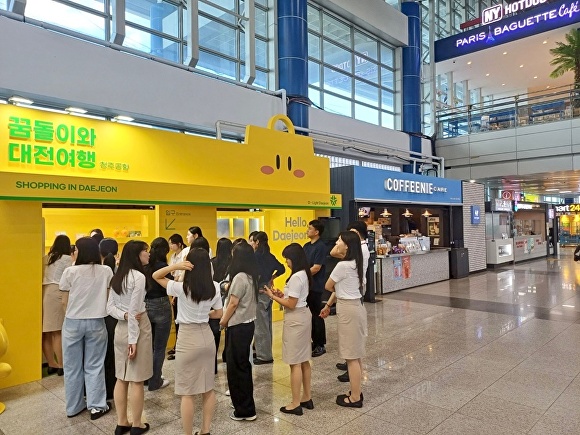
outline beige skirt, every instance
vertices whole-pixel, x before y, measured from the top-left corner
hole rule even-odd
[[[48,332],[61,331],[63,325],[65,314],[62,302],[62,293],[59,289],[59,284],[47,284],[42,287],[43,302],[42,311],[43,316],[42,319],[42,332]]]
[[[365,357],[366,353],[365,349],[368,332],[367,327],[367,315],[366,310],[359,299],[338,299],[336,308],[338,321],[337,329],[338,335],[338,354],[341,359],[357,359]]]
[[[128,355],[128,322],[124,320],[119,320],[115,329],[114,341],[115,359],[115,375],[117,379],[132,382],[142,382],[151,378],[153,374],[153,361],[151,325],[146,312],[141,315],[139,322],[140,331],[137,343],[137,355],[133,360],[129,360]]]
[[[176,343],[175,362],[175,394],[185,396],[194,395],[208,392],[214,388],[215,380],[214,372],[215,368],[215,358],[216,352],[214,336],[208,323],[201,324],[180,324]]]
[[[284,311],[284,318],[282,339],[283,343],[282,352],[282,360],[286,363],[291,365],[309,361],[311,357],[311,332],[312,314],[308,307],[300,307],[292,310],[288,309]]]

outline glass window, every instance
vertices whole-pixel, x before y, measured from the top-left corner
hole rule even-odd
[[[352,76],[338,72],[338,71],[325,67],[324,70],[324,89],[347,97],[352,99]]]
[[[207,71],[232,79],[237,79],[237,63],[231,60],[212,54],[200,50],[200,58],[197,67],[203,70]]]
[[[381,63],[388,66],[392,68],[394,68],[394,49],[391,48],[383,44],[381,44]]]
[[[329,112],[347,116],[352,118],[352,105],[351,100],[346,99],[335,96],[325,92],[324,95],[324,110]]]
[[[359,80],[355,80],[355,100],[360,103],[365,103],[374,107],[378,107],[379,103],[379,88],[368,83]],[[378,121],[378,114],[377,119]]]
[[[382,112],[381,121],[381,125],[384,127],[391,129],[395,129],[395,121],[394,114],[385,112]]]
[[[360,32],[356,31],[354,33],[354,47],[355,51],[363,55],[372,59],[377,60],[378,56],[378,44],[376,40]]]
[[[310,5],[308,5],[307,15],[308,27],[310,29],[316,32],[321,33],[320,11]]]
[[[267,36],[267,14],[265,10],[259,8],[255,8],[255,27],[256,35],[259,35],[265,37]]]
[[[105,12],[105,4],[104,0],[69,0],[69,2],[70,2],[81,5],[99,12]]]
[[[126,3],[126,22],[134,24],[166,34],[175,37],[179,37],[179,15],[177,6],[164,2],[158,2],[155,0],[134,0]]]
[[[236,29],[225,25],[218,22],[200,17],[199,21],[200,25],[199,33],[200,46],[204,47],[227,56],[236,57],[236,42],[237,40]]]
[[[267,42],[259,39],[255,39],[256,57],[256,66],[261,66],[259,67],[267,68],[268,65],[267,60],[267,52],[268,48],[267,46]]]
[[[318,90],[309,87],[308,92],[308,96],[311,101],[313,105],[320,107],[321,107],[321,92]]]
[[[358,77],[377,84],[378,76],[378,65],[365,59],[366,58],[361,58],[355,55],[355,75]]]
[[[351,30],[349,26],[336,19],[325,13],[323,15],[323,36],[337,42],[341,43],[346,46],[350,48],[352,47],[351,42]]]
[[[256,70],[256,77],[254,82],[253,85],[259,87],[266,89],[268,88],[268,74],[265,72],[258,70]]]
[[[88,36],[104,40],[106,39],[105,26],[105,18],[101,16],[80,10],[53,0],[28,0],[25,13],[27,17],[72,30]]]
[[[394,112],[394,93],[391,91],[386,90],[382,89],[381,92],[381,105],[382,109],[387,110]]]
[[[388,88],[393,89],[394,89],[394,72],[391,70],[384,67],[382,67],[381,70],[381,85]]]
[[[308,36],[308,56],[319,60],[321,59],[320,54],[320,38],[316,35],[309,33]]]
[[[352,72],[352,53],[328,41],[324,40],[323,43],[323,55],[324,63],[329,64],[341,70],[348,72]]]
[[[124,46],[148,53],[166,59],[176,62],[180,62],[179,55],[179,45],[177,42],[169,40],[142,30],[127,26],[126,29],[126,36],[123,43]]]
[[[370,107],[355,103],[355,119],[367,122],[372,124],[379,125],[379,111],[376,109]]]
[[[308,80],[309,84],[316,86],[320,86],[321,85],[320,80],[320,64],[317,63],[312,61],[308,61]]]

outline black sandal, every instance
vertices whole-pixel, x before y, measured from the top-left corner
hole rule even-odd
[[[363,400],[362,399],[358,401],[354,402],[352,401],[350,396],[344,394],[342,395],[338,395],[336,401],[337,405],[345,407],[362,408],[363,404]]]

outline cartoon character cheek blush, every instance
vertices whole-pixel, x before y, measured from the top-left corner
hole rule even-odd
[[[293,173],[295,177],[300,178],[304,177],[305,176],[305,172],[304,171],[300,169],[296,169]]]
[[[274,172],[274,168],[270,166],[266,165],[265,165],[261,167],[261,172],[264,174],[269,175],[273,173]]]

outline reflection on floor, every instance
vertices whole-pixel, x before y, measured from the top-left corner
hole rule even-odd
[[[229,419],[229,399],[226,395],[225,364],[220,364],[216,388],[219,401],[211,432],[215,434],[522,434],[580,434],[580,295],[580,264],[573,263],[570,251],[565,251],[559,259],[544,259],[383,296],[381,302],[367,306],[369,330],[363,389],[365,400],[363,409],[342,409],[334,403],[336,395],[347,392],[348,385],[337,382],[336,318],[327,321],[328,353],[313,360],[313,395],[315,409],[300,416],[281,414],[278,409],[290,401],[289,369],[281,360],[281,324],[275,324],[275,364],[254,367],[255,390],[258,418],[255,422],[235,422]],[[65,417],[63,378],[52,376],[37,382],[0,391],[0,398],[8,407],[0,418],[0,434],[91,434],[112,433],[116,423],[114,412],[92,422],[87,413],[71,419]],[[154,434],[180,434],[179,401],[171,387],[152,393],[146,392],[145,414]],[[173,381],[173,361],[165,364],[165,377]],[[199,411],[195,421],[199,427]]]

